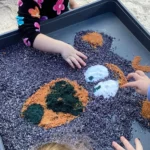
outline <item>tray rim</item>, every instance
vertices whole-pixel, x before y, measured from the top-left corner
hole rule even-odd
[[[98,5],[100,6],[101,5],[107,3],[115,3],[116,6],[122,10],[124,14],[129,18],[132,23],[132,25],[137,27],[140,32],[145,36],[145,38],[149,40],[150,43],[150,40],[150,34],[146,28],[133,16],[125,6],[120,0],[99,0],[94,2],[81,7],[74,10],[69,11],[63,14],[62,15],[52,19],[50,19],[41,23],[41,28],[44,28],[46,25],[57,22],[58,21],[66,18],[67,17],[71,16],[86,10],[87,9],[94,7]],[[20,41],[21,41],[21,38],[20,33],[18,29],[16,29],[14,30],[0,35],[0,49],[1,49],[8,46],[15,44]],[[120,19],[117,15],[117,14],[118,13],[114,12],[116,16]],[[131,32],[134,34],[129,28],[128,28],[130,31]],[[7,40],[7,43],[5,43],[5,40]],[[149,44],[148,49],[150,46],[150,44]],[[125,26],[127,25],[123,23]],[[141,42],[139,39],[138,40]],[[49,31],[48,33],[50,33]],[[11,42],[8,42],[9,41]],[[147,49],[147,46],[146,47]]]

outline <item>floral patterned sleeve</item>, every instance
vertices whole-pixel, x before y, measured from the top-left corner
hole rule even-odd
[[[21,33],[23,40],[26,46],[30,46],[33,47],[33,43],[36,37],[40,32],[40,12],[42,0],[40,2],[36,0],[19,0],[18,3],[19,10],[18,11],[18,16],[16,17],[18,24],[19,29]]]

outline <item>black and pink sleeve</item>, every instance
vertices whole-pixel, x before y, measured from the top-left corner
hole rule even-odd
[[[23,41],[24,42],[26,46],[30,46],[33,47],[33,43],[37,35],[40,34],[40,11],[41,7],[40,3],[35,2],[37,1],[27,0],[19,0],[18,3],[18,16],[16,17],[18,24],[19,30],[20,30]]]

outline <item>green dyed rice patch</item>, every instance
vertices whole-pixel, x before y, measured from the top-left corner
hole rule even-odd
[[[24,118],[28,121],[34,124],[39,124],[41,120],[44,113],[44,108],[39,104],[34,104],[30,105],[27,109],[27,110],[24,111],[23,114]]]
[[[91,76],[89,78],[90,81],[94,79],[93,78],[95,77]]]
[[[65,81],[59,81],[59,83],[58,81],[52,89],[52,92],[49,94],[48,95],[46,99],[47,107],[48,109],[52,109],[54,112],[58,112],[69,113],[75,116],[78,116],[82,111],[83,113],[83,107],[82,102],[80,102],[79,98],[74,96],[76,93],[76,91],[75,91],[73,86],[67,82]]]
[[[94,88],[94,92],[95,92],[101,88],[101,86],[97,86],[99,87]]]

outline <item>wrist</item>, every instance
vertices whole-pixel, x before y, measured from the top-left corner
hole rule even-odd
[[[65,53],[65,52],[72,46],[64,42],[60,41],[58,42],[60,42],[59,45],[59,52],[61,55]]]
[[[65,48],[66,43],[62,42],[63,41],[56,40],[56,45],[55,49],[56,47],[56,52],[60,54],[62,54]]]
[[[148,87],[147,93],[147,97],[150,102],[150,84]]]

